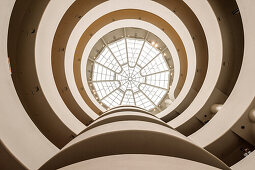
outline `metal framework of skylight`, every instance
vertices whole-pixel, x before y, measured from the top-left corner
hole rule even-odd
[[[88,81],[94,86],[93,94],[96,94],[100,103],[108,108],[116,107],[122,105],[128,105],[137,106],[147,110],[157,109],[160,110],[158,106],[169,90],[170,73],[170,69],[165,59],[164,54],[165,49],[162,50],[157,48],[151,43],[146,40],[148,32],[144,39],[133,38],[125,36],[122,38],[108,44],[102,39],[104,43],[104,47],[97,57],[94,61],[92,75],[92,80]]]

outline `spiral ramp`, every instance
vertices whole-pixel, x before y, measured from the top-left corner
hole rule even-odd
[[[255,33],[254,28],[255,0],[167,0],[111,0],[107,1],[103,0],[0,0],[0,7],[0,107],[0,169],[199,169],[218,169],[253,170],[255,165],[254,157],[255,141],[255,66]],[[96,83],[103,81],[106,85],[109,80],[94,81],[96,64],[108,69],[113,62],[109,62],[107,67],[99,61],[102,51],[109,50],[122,69],[131,68],[128,43],[133,40],[143,42],[136,63],[142,55],[145,43],[159,53],[142,68],[137,92],[133,93],[132,89],[114,76],[116,89],[101,98],[100,88],[96,88]],[[149,67],[150,75],[141,78],[147,65],[160,55],[168,67],[169,77],[165,76],[168,88],[162,88],[146,84],[154,69]],[[115,42],[124,42],[128,65],[120,64],[111,48]],[[124,86],[127,90],[119,90],[122,95],[120,107],[112,104],[117,101],[118,95],[111,103],[107,98]],[[138,93],[149,96],[147,104],[138,105]],[[144,90],[147,85],[153,89],[162,89],[161,99],[158,91]],[[134,74],[126,80],[131,84],[137,82],[131,78],[139,74]],[[112,70],[113,74],[120,75],[121,71]],[[125,96],[132,95],[127,102]],[[105,86],[107,92],[111,86]],[[147,109],[150,105],[154,109]]]

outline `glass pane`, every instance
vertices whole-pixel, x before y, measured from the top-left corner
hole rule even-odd
[[[99,100],[108,107],[111,108],[121,105],[131,105],[140,107],[149,110],[153,109],[158,106],[168,91],[170,70],[163,56],[160,51],[145,40],[129,38],[123,38],[105,46],[99,56],[95,61],[91,80],[94,87],[93,93],[98,96]]]

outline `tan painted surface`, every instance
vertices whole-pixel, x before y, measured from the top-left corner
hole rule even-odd
[[[101,169],[108,170],[131,170],[129,169],[136,170],[156,170],[154,169],[163,170],[175,169],[182,170],[200,170],[204,169],[209,170],[214,170],[219,169],[210,166],[195,162],[183,159],[173,157],[169,157],[154,155],[137,155],[129,154],[131,155],[126,155],[108,156],[89,160],[74,164],[66,167],[60,168],[60,170],[82,170],[86,169],[93,170],[103,170]]]
[[[15,0],[0,0],[0,22],[1,20],[0,28],[1,32],[0,33],[0,61],[1,59],[0,66],[0,103],[1,107],[0,122],[0,137],[2,142],[14,156],[28,168],[31,169],[36,169],[48,159],[56,153],[59,150],[47,140],[36,127],[28,116],[21,103],[18,97],[11,79],[11,74],[9,69],[7,49],[7,40],[9,20]]]

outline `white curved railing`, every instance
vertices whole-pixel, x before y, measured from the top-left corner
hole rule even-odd
[[[86,126],[77,119],[70,111],[65,104],[60,95],[57,89],[53,75],[52,69],[51,58],[51,49],[55,33],[57,29],[59,23],[64,14],[68,8],[74,1],[66,1],[64,2],[60,0],[51,0],[48,5],[43,14],[37,31],[35,46],[35,57],[36,69],[38,77],[41,87],[42,91],[50,105],[53,110],[62,122],[72,131],[76,134],[80,133]],[[55,10],[58,9],[58,12]]]
[[[176,128],[180,126],[193,117],[204,105],[212,93],[215,87],[219,77],[221,69],[223,54],[223,47],[221,34],[219,25],[216,17],[208,1],[201,0],[193,1],[185,0],[184,2],[190,7],[197,17],[201,24],[203,28],[206,38],[208,46],[208,67],[205,79],[203,84],[200,90],[195,98],[186,110],[177,117],[168,123],[168,124],[174,128]]]
[[[37,169],[45,162],[51,157],[56,154],[59,149],[54,146],[38,129],[32,121],[27,114],[20,101],[13,84],[9,67],[7,49],[7,41],[9,22],[11,14],[15,1],[16,0],[0,0],[0,7],[5,7],[0,9],[0,22],[1,20],[0,29],[0,55],[0,81],[1,79],[0,88],[0,105],[1,109],[0,120],[0,139],[10,153],[26,167],[29,169]]]
[[[254,88],[255,86],[255,75],[254,77],[255,69],[254,65],[255,61],[254,53],[255,41],[255,37],[254,24],[253,20],[255,16],[254,5],[255,7],[255,1],[251,0],[236,0],[239,7],[243,23],[244,33],[244,54],[243,61],[240,73],[234,88],[232,92],[224,104],[221,110],[204,126],[193,134],[189,136],[191,139],[202,147],[205,147],[211,144],[222,136],[228,131],[231,130],[232,126],[247,112],[249,107],[254,100],[255,92]]]

